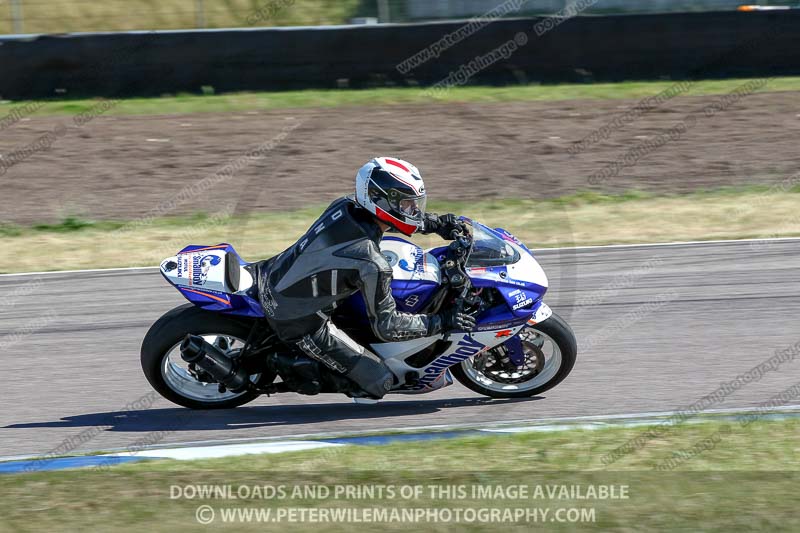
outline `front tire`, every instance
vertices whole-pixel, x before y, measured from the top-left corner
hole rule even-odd
[[[222,409],[238,407],[252,401],[260,395],[256,392],[248,391],[237,393],[230,392],[220,393],[216,383],[204,383],[196,379],[181,365],[179,345],[187,334],[201,335],[211,343],[215,338],[227,349],[241,348],[248,337],[252,324],[245,319],[209,312],[190,304],[184,304],[166,313],[153,324],[144,339],[141,348],[141,365],[147,380],[155,390],[165,398],[179,405],[194,409]],[[251,380],[257,382],[260,376],[251,376]]]
[[[569,325],[554,312],[551,317],[538,324],[524,327],[520,334],[523,338],[523,344],[526,354],[526,363],[533,361],[530,367],[526,366],[514,372],[503,369],[497,361],[492,359],[492,351],[477,357],[468,359],[450,369],[458,381],[475,392],[494,398],[518,398],[531,397],[542,393],[554,387],[566,378],[574,366],[577,354],[577,341]]]

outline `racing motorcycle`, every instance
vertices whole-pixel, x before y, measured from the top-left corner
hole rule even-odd
[[[381,241],[381,251],[393,269],[392,293],[399,311],[432,314],[453,305],[477,318],[473,332],[451,332],[401,342],[381,343],[371,332],[363,298],[357,293],[338,306],[332,316],[333,324],[382,358],[396,379],[391,393],[424,394],[451,385],[454,378],[475,392],[494,398],[532,397],[550,389],[566,378],[575,364],[578,344],[570,327],[542,301],[548,286],[547,277],[530,250],[510,233],[462,217],[464,231],[456,231],[450,244],[426,250],[407,240],[389,235]],[[354,383],[309,359],[307,365],[282,365],[283,355],[292,353],[294,349],[281,343],[268,325],[258,297],[258,263],[246,263],[228,243],[212,246],[189,246],[160,264],[160,273],[190,302],[168,312],[152,325],[141,346],[141,365],[150,384],[165,398],[182,406],[199,409],[230,408],[245,404],[262,395],[290,392],[308,393],[343,393],[354,398],[361,396]]]

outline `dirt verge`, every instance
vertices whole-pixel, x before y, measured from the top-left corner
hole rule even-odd
[[[536,102],[306,109],[222,114],[139,116],[99,116],[79,128],[70,117],[30,118],[0,132],[0,154],[15,165],[1,168],[0,221],[23,224],[58,221],[71,214],[93,219],[135,219],[149,214],[173,214],[220,209],[222,205],[236,204],[236,211],[275,210],[319,204],[350,190],[356,169],[373,155],[386,154],[409,159],[422,169],[431,198],[459,200],[493,197],[553,197],[587,189],[613,192],[632,188],[660,192],[676,192],[749,183],[775,183],[799,171],[800,159],[796,141],[800,136],[800,92],[751,94],[709,117],[702,109],[720,101],[718,96],[676,98],[617,130],[579,153],[571,154],[569,148],[637,103],[631,100]],[[634,147],[649,142],[632,163],[599,184],[589,184],[590,175],[622,158]],[[659,139],[691,112],[698,118],[692,127],[661,145]],[[46,147],[39,140],[62,125],[67,128]]]

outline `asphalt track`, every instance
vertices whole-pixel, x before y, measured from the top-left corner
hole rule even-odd
[[[0,276],[0,372],[4,375],[0,416],[0,456],[91,451],[134,446],[138,443],[166,444],[342,431],[628,413],[682,409],[774,355],[776,351],[800,352],[800,239],[767,242],[740,242],[541,251],[536,254],[551,279],[551,290],[545,300],[572,324],[581,345],[577,367],[565,382],[542,396],[531,400],[503,401],[484,399],[458,384],[425,396],[393,396],[375,406],[355,405],[341,395],[306,397],[295,395],[264,397],[247,406],[228,411],[192,412],[160,399],[151,404],[150,389],[139,368],[139,345],[151,322],[184,299],[152,269],[84,272],[40,275]],[[739,388],[709,408],[753,407],[800,381],[799,356]]]

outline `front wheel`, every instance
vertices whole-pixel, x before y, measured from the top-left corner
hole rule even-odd
[[[230,391],[220,392],[219,384],[202,381],[198,373],[182,360],[180,353],[180,343],[187,334],[199,335],[231,357],[235,357],[243,347],[249,333],[251,324],[244,320],[203,310],[191,304],[185,304],[168,312],[153,324],[142,343],[141,354],[141,363],[145,376],[154,389],[165,398],[181,406],[196,409],[217,409],[232,408],[248,403],[259,396],[257,392],[247,391],[235,393]],[[260,385],[268,377],[259,374],[251,376],[251,381]]]
[[[453,374],[459,382],[474,391],[493,398],[518,398],[535,396],[554,387],[567,377],[575,364],[577,352],[577,344],[574,334],[568,324],[556,313],[539,324],[525,326],[519,334],[522,344],[525,357],[525,363],[517,368],[502,364],[500,353],[497,348],[482,353],[451,368]]]

